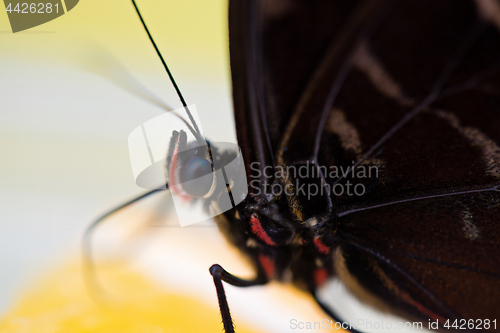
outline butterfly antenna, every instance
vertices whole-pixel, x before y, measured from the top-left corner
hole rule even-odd
[[[95,267],[92,254],[92,242],[91,242],[93,234],[96,228],[103,223],[106,219],[112,215],[136,202],[162,190],[168,189],[168,185],[147,192],[124,203],[110,210],[95,220],[86,230],[82,242],[84,265],[84,279],[91,296],[97,301],[103,302],[104,298],[104,293],[97,280],[96,276]]]
[[[179,98],[189,117],[189,118],[193,125],[196,132],[192,134],[198,139],[202,139],[203,140],[201,132],[198,127],[192,115],[178,86],[171,72],[155,42],[139,10],[135,0],[131,0],[135,9],[144,28],[152,44],[164,67],[168,75],[170,80],[174,87]]]

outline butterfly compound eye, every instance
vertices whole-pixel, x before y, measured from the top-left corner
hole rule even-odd
[[[182,165],[179,172],[179,179],[182,184],[183,190],[189,195],[196,198],[201,198],[208,194],[212,188],[213,182],[213,177],[207,177],[207,175],[212,174],[212,164],[206,159],[201,157],[195,156],[190,158],[187,162]]]

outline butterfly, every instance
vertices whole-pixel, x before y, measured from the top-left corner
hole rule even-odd
[[[318,291],[330,278],[339,278],[358,298],[375,307],[408,318],[436,324],[438,330],[495,330],[500,314],[500,137],[500,4],[493,0],[367,0],[361,1],[229,0],[229,35],[235,123],[247,175],[248,193],[240,204],[214,217],[220,230],[255,266],[256,278],[248,280],[234,276],[216,263],[210,269],[216,289],[225,333],[235,332],[223,283],[244,287],[265,284],[272,280],[289,280],[312,295],[323,310],[340,323],[345,321],[319,298]],[[183,158],[170,153],[166,166],[171,187],[176,176],[193,179],[198,175],[207,175],[215,169],[215,163],[231,156],[215,148],[211,150],[194,150]],[[182,180],[174,185],[187,196],[214,206],[224,191],[232,192],[232,179],[214,180],[195,187],[182,188]],[[171,142],[170,151],[189,145],[185,133],[177,132]],[[154,190],[125,204],[129,204],[158,191]],[[358,333],[362,330],[347,326],[347,330]]]

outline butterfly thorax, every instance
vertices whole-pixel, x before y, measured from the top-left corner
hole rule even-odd
[[[257,269],[258,273],[265,274],[268,280],[273,279],[287,282],[291,281],[304,289],[312,290],[323,283],[334,274],[332,254],[336,245],[335,239],[324,235],[334,235],[333,230],[334,223],[323,216],[311,216],[302,221],[292,212],[302,211],[302,207],[297,199],[286,195],[275,195],[266,190],[256,194],[251,192],[243,202],[234,209],[216,218],[219,227],[228,240],[242,252],[246,254]],[[274,181],[267,188],[275,186],[285,186],[282,178]],[[291,207],[291,203],[297,206]]]

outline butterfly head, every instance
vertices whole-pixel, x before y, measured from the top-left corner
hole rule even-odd
[[[183,131],[173,131],[169,146],[166,169],[169,186],[173,193],[187,201],[191,201],[197,199],[210,197],[214,192],[217,186],[217,180],[213,172],[214,168],[213,160],[208,142],[201,144],[196,141],[188,142],[187,134]]]
[[[185,131],[174,131],[170,141],[168,155],[166,161],[166,171],[170,189],[175,196],[189,202],[201,201],[206,214],[207,218],[217,215],[230,208],[244,199],[246,195],[246,186],[238,177],[240,167],[237,158],[238,154],[234,144],[218,143],[213,144],[206,140],[189,140]],[[228,193],[232,196],[230,200]]]

